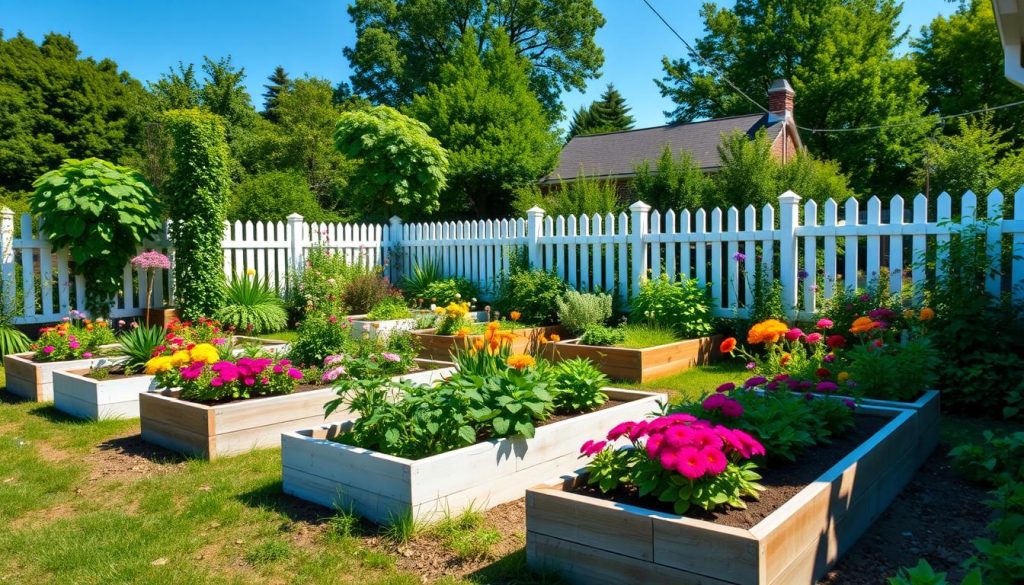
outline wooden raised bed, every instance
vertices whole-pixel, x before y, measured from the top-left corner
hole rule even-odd
[[[438,335],[434,333],[436,329],[413,330],[412,335],[421,343],[420,357],[429,359],[442,360],[449,360],[455,347],[459,347],[469,339],[471,344],[473,340],[482,338],[482,335],[473,335],[462,337],[457,337],[453,335]],[[541,348],[540,337],[543,333],[547,338],[553,335],[565,336],[566,330],[560,325],[533,327],[525,327],[514,330],[514,337],[512,343],[512,353],[537,353]]]
[[[218,457],[238,454],[261,448],[280,446],[280,433],[329,421],[345,421],[354,416],[341,407],[328,418],[324,418],[324,405],[337,396],[329,385],[318,389],[277,396],[257,398],[216,405],[206,405],[178,399],[178,391],[165,391],[157,393],[143,393],[138,396],[142,440],[185,454],[211,460]],[[424,371],[395,377],[416,382],[428,383],[452,370],[445,369]]]
[[[569,583],[610,584],[661,582],[694,585],[775,585],[812,584],[822,577],[887,507],[917,471],[920,417],[916,411],[872,405],[858,407],[861,413],[887,417],[890,422],[809,485],[750,529],[741,529],[582,495],[569,491],[584,481],[580,475],[527,490],[527,561],[536,570],[558,570]]]
[[[705,365],[720,355],[719,346],[723,336],[715,335],[708,337],[686,340],[658,346],[636,349],[611,346],[593,346],[580,344],[578,339],[546,344],[544,348],[544,356],[554,361],[577,358],[588,358],[603,372],[614,380],[644,382],[673,375],[697,365]]]
[[[59,371],[88,369],[116,364],[127,359],[121,356],[96,357],[87,359],[46,362],[36,362],[32,360],[33,352],[4,355],[4,365],[6,373],[6,391],[12,394],[31,401],[45,402],[53,400],[53,373]],[[104,346],[100,349],[111,350],[120,347],[116,344]]]
[[[88,369],[82,370],[59,371],[53,372],[53,399],[55,408],[74,417],[91,420],[139,418],[139,394],[156,390],[155,376],[145,374],[96,380],[87,376]]]
[[[409,514],[418,521],[431,521],[469,509],[484,510],[522,497],[525,489],[542,481],[572,472],[580,467],[579,448],[598,429],[609,428],[622,421],[642,419],[659,408],[657,401],[666,399],[663,394],[610,389],[605,389],[610,398],[628,402],[539,427],[534,438],[497,439],[417,460],[396,457],[332,441],[343,429],[344,425],[324,425],[282,434],[283,492],[329,507],[341,506],[377,523],[388,523]]]
[[[348,317],[351,321],[351,334],[354,339],[360,339],[365,334],[372,339],[380,335],[386,336],[395,331],[413,331],[416,327],[416,320],[415,315],[431,314],[429,311],[413,311],[415,317],[411,318],[390,320],[369,320],[366,315],[355,315]],[[475,311],[468,314],[473,321],[482,321],[487,319],[487,313],[483,311]]]

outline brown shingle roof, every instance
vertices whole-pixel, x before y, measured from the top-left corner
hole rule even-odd
[[[633,175],[636,165],[645,160],[655,161],[662,153],[667,143],[676,153],[684,149],[689,151],[698,165],[703,169],[710,170],[721,166],[717,148],[724,134],[740,131],[751,136],[766,124],[767,118],[766,114],[754,114],[610,133],[574,137],[566,144],[561,153],[558,167],[540,182],[545,183],[576,179],[583,173],[589,177],[620,177]],[[773,141],[784,125],[780,122],[767,127],[769,141]]]

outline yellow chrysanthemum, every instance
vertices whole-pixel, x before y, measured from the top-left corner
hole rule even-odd
[[[170,360],[173,366],[181,366],[186,365],[191,363],[192,359],[189,351],[185,350],[177,350],[170,356]]]
[[[525,354],[513,354],[507,358],[506,362],[509,367],[519,370],[534,366],[536,362],[534,358]]]
[[[153,375],[171,370],[174,366],[171,356],[159,356],[153,358],[146,362],[145,367],[145,374]]]
[[[786,333],[790,330],[789,326],[782,322],[774,319],[770,319],[756,324],[749,330],[747,341],[752,344],[759,344],[763,343],[776,342]]]
[[[197,344],[190,352],[191,361],[196,362],[204,362],[210,364],[217,363],[220,359],[219,352],[212,344]]]

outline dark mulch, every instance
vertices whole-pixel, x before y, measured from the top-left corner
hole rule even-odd
[[[989,510],[981,502],[989,498],[986,488],[962,479],[952,469],[947,455],[951,447],[941,444],[888,509],[827,575],[819,585],[876,585],[884,583],[902,566],[908,567],[916,565],[919,558],[924,558],[938,571],[949,572],[949,583],[959,583],[965,572],[959,565],[975,552],[972,540],[983,536],[991,517]]]
[[[597,408],[586,413],[554,414],[543,421],[536,423],[535,427],[540,427],[586,414],[603,410],[628,403],[628,401],[609,398],[607,401]],[[604,435],[610,428],[608,429],[595,429],[595,434],[594,439],[597,439]]]
[[[784,504],[888,423],[891,419],[876,416],[858,415],[856,419],[857,425],[853,431],[829,444],[816,446],[803,453],[797,464],[777,465],[759,470],[764,478],[759,482],[767,488],[756,501],[749,501],[747,509],[732,509],[720,512],[705,512],[699,509],[688,512],[689,516],[725,525],[747,529],[752,527]],[[582,494],[669,513],[673,513],[672,505],[650,497],[639,498],[635,489],[625,489],[605,494],[590,486],[579,486],[575,491]]]

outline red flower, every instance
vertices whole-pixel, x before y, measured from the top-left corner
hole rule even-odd
[[[737,344],[737,340],[733,337],[729,337],[723,341],[720,345],[720,353],[731,353],[735,348]]]
[[[815,373],[817,377],[822,378],[829,378],[831,375],[831,371],[825,368],[818,368]]]
[[[827,341],[827,345],[832,349],[837,349],[846,347],[846,339],[841,335],[836,334],[828,337]]]

